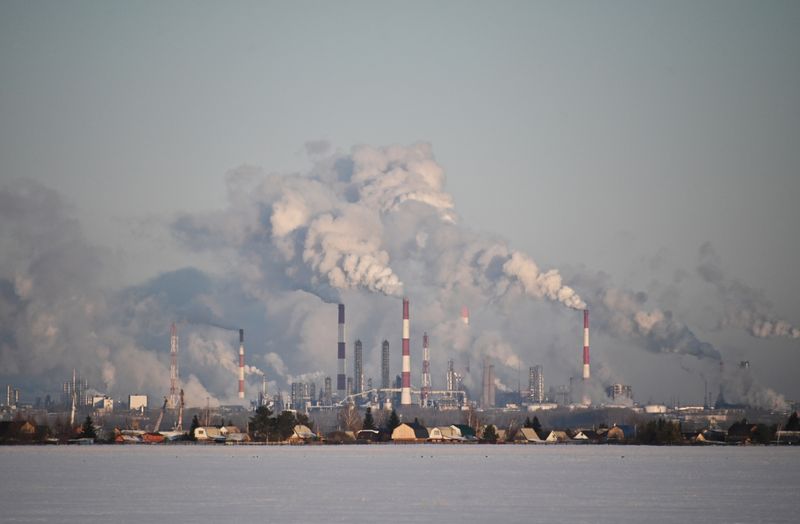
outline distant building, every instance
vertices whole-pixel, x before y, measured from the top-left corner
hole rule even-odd
[[[324,405],[328,406],[332,405],[332,380],[330,376],[327,376],[324,381]]]
[[[494,370],[494,366],[489,363],[489,358],[484,358],[483,372],[481,406],[485,408],[495,407],[495,391]]]
[[[6,400],[5,405],[9,407],[16,407],[19,402],[20,393],[19,389],[14,388],[10,383],[7,387],[6,396]]]
[[[542,365],[537,365],[529,368],[529,398],[531,402],[540,403],[545,401],[544,389],[543,370]]]
[[[291,382],[290,399],[290,408],[299,411],[305,411],[310,404],[312,396],[311,395],[312,384],[300,382]]]
[[[353,388],[353,393],[357,394],[364,391],[364,385],[363,356],[363,346],[361,340],[359,339],[354,342],[354,365]]]
[[[385,389],[391,387],[390,378],[390,353],[389,344],[388,340],[384,340],[382,344],[381,369],[381,387]]]
[[[128,403],[130,411],[138,411],[142,413],[146,411],[148,406],[148,399],[147,395],[137,394],[133,394],[128,396]]]
[[[113,399],[105,395],[94,395],[91,400],[92,407],[96,412],[105,413],[109,413],[113,412],[113,407],[114,403]]]
[[[77,406],[84,406],[88,404],[90,400],[88,397],[88,381],[73,373],[73,378],[63,383],[62,390],[62,402],[65,408],[69,408],[72,403],[73,392],[74,393]]]
[[[620,384],[616,383],[611,385],[606,388],[606,394],[610,399],[615,400],[625,400],[623,399],[631,400],[633,399],[632,386],[628,385]]]

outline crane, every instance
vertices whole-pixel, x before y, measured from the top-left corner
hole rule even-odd
[[[183,431],[182,421],[184,408],[184,391],[181,387],[180,392],[180,401],[178,414],[174,429],[176,431]]]
[[[164,396],[164,402],[163,404],[159,415],[154,426],[152,433],[158,433],[166,408],[168,402],[168,398]]]

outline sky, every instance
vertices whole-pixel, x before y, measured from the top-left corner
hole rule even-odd
[[[668,312],[699,341],[712,344],[728,364],[749,359],[754,381],[790,399],[800,399],[798,341],[789,328],[800,323],[797,229],[800,186],[800,7],[796,2],[337,2],[136,2],[7,2],[0,4],[0,184],[10,200],[50,188],[56,203],[40,203],[45,216],[5,215],[3,246],[28,246],[28,250],[0,252],[0,271],[22,305],[1,319],[7,329],[22,316],[34,327],[38,317],[19,275],[34,275],[43,240],[30,232],[48,226],[56,238],[74,234],[99,254],[101,270],[80,272],[110,303],[151,292],[159,277],[190,267],[217,295],[211,311],[224,320],[275,311],[276,289],[237,300],[231,286],[255,286],[240,260],[252,261],[252,245],[229,240],[244,231],[231,225],[237,206],[269,206],[282,197],[262,189],[264,203],[237,197],[237,173],[256,173],[282,188],[296,172],[306,177],[330,168],[334,158],[345,158],[368,171],[357,148],[409,147],[399,156],[434,162],[444,173],[432,191],[451,195],[462,236],[500,240],[512,252],[525,253],[543,269],[555,269],[579,295],[610,304],[608,289],[647,294],[647,313]],[[702,380],[718,365],[662,345],[655,350],[640,327],[635,338],[615,319],[620,307],[610,305],[593,340],[593,357],[608,366],[614,379],[633,385],[637,399],[702,401]],[[570,358],[552,360],[550,353],[581,333],[552,333],[580,322],[531,296],[518,307],[543,319],[525,343],[505,335],[524,369],[543,360],[554,385],[566,382]],[[63,373],[68,366],[21,365],[22,335],[5,334],[0,378],[43,384],[45,372]],[[393,225],[383,220],[376,241],[388,255],[407,291],[423,284],[404,248],[381,236]],[[158,335],[140,323],[127,329],[128,344],[163,364]],[[763,320],[788,322],[790,336],[764,336]],[[213,222],[212,215],[227,225],[200,240],[195,226]],[[292,284],[328,301],[332,299],[313,279]],[[274,348],[266,332],[257,353],[277,353],[292,366],[292,356]],[[347,196],[336,189],[324,198],[342,214]],[[97,356],[113,358],[121,343],[118,332]],[[480,312],[499,291],[492,287],[470,306]],[[114,388],[102,366],[85,372]],[[294,362],[294,375],[310,371],[307,357]],[[198,367],[197,378],[213,394],[212,378]],[[174,295],[192,286],[178,279],[168,285]],[[369,309],[370,292],[348,299]],[[42,308],[71,295],[42,296]],[[475,344],[465,343],[463,353],[483,354]],[[37,182],[36,189],[19,189],[22,180]],[[120,306],[119,324],[134,314]],[[213,346],[215,334],[204,333],[203,343]],[[322,334],[305,343],[325,346]],[[172,295],[160,298],[162,306],[179,300]],[[512,365],[500,373],[513,383]],[[332,375],[333,361],[318,368]],[[363,282],[343,291],[365,291]],[[422,153],[411,146],[429,144]]]

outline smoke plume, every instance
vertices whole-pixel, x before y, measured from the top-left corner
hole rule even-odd
[[[180,214],[168,226],[179,247],[218,256],[224,275],[211,275],[190,267],[165,273],[138,285],[114,289],[116,259],[87,241],[68,208],[53,191],[29,182],[16,182],[0,190],[0,367],[3,375],[32,377],[43,388],[53,389],[52,376],[67,378],[74,366],[97,388],[122,395],[141,391],[161,398],[169,387],[169,324],[180,321],[180,374],[189,405],[236,402],[238,368],[236,339],[227,330],[240,325],[248,331],[248,391],[258,391],[264,373],[273,392],[299,379],[318,382],[335,373],[336,302],[347,303],[348,363],[353,339],[362,338],[367,375],[378,376],[381,340],[391,341],[393,374],[399,371],[401,295],[411,298],[412,377],[419,376],[417,355],[423,330],[431,335],[431,367],[435,389],[443,378],[447,360],[453,358],[467,388],[480,383],[480,362],[487,356],[496,367],[498,384],[514,383],[517,370],[550,347],[565,375],[579,368],[580,331],[576,328],[566,338],[551,334],[553,324],[580,325],[575,310],[591,308],[593,330],[651,351],[718,360],[720,354],[671,312],[653,303],[646,294],[618,288],[604,275],[578,272],[567,281],[557,269],[543,267],[499,237],[473,231],[462,223],[445,188],[445,177],[428,144],[382,147],[357,146],[347,153],[331,152],[327,143],[308,143],[312,167],[304,174],[276,174],[245,165],[226,174],[227,206],[216,211]],[[769,320],[764,306],[736,309],[754,314],[747,322],[753,333],[794,335],[795,327]],[[712,270],[704,269],[708,280],[730,295],[734,286]],[[463,304],[472,310],[468,326],[459,319]]]
[[[784,337],[794,339],[800,338],[800,329],[787,321],[775,318],[772,312],[772,306],[762,293],[733,278],[728,277],[722,268],[720,259],[710,242],[705,242],[699,250],[699,263],[697,267],[697,272],[704,282],[711,284],[715,288],[719,300],[724,304],[725,314],[720,326],[733,326],[743,328],[753,336],[759,338]]]

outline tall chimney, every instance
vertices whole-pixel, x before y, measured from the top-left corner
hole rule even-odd
[[[410,359],[410,349],[409,304],[409,300],[404,297],[403,302],[402,352],[402,374],[401,405],[411,405],[410,379],[410,372],[411,368]]]
[[[178,337],[176,324],[173,322],[171,326],[170,335],[170,381],[169,406],[172,410],[178,407],[179,397],[179,388],[178,383],[179,379],[177,358],[178,348]]]
[[[240,341],[239,354],[239,384],[238,399],[244,399],[244,377],[245,363],[244,340],[244,333],[243,329],[239,329],[239,337]]]
[[[583,310],[584,316],[584,335],[583,358],[583,380],[585,381],[590,378],[590,361],[589,338],[589,312],[588,308]]]
[[[345,308],[344,304],[338,304],[338,363],[337,386],[338,395],[340,399],[344,399],[346,395],[345,355]]]
[[[431,388],[430,365],[430,357],[429,352],[428,337],[427,333],[424,333],[423,338],[423,361],[422,374],[421,397],[421,406],[427,406],[429,399]]]

